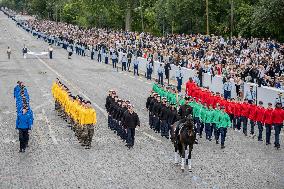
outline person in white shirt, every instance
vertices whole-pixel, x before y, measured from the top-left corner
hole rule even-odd
[[[182,80],[184,76],[183,72],[181,68],[181,66],[178,67],[180,68],[176,71],[177,85],[177,89],[179,93],[181,92],[182,84]]]
[[[158,83],[162,85],[163,85],[163,76],[165,71],[163,66],[161,65],[163,64],[160,64],[160,68],[159,66],[157,73],[158,71]]]
[[[9,47],[8,46],[7,51],[8,59],[10,59],[11,53],[11,48]]]

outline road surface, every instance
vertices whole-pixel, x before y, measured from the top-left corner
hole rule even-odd
[[[71,60],[67,60],[67,52],[56,47],[54,51],[54,59],[50,60],[45,56],[37,57],[29,55],[27,59],[23,59],[21,51],[24,44],[33,52],[40,52],[47,49],[48,44],[35,38],[18,27],[1,12],[0,17],[0,84],[1,88],[0,99],[0,150],[1,154],[0,169],[0,188],[6,189],[31,188],[142,188],[176,188],[180,189],[191,188],[224,188],[251,189],[255,188],[284,189],[284,155],[283,150],[276,151],[273,147],[244,136],[238,132],[230,130],[228,133],[225,150],[221,150],[219,145],[201,139],[199,144],[194,146],[193,157],[193,172],[182,173],[180,169],[173,164],[173,148],[170,142],[152,131],[149,127],[147,121],[147,112],[144,108],[146,99],[151,88],[151,83],[142,78],[134,77],[129,73],[116,72],[111,66],[92,61],[87,57],[73,55]],[[93,140],[93,147],[89,150],[83,149],[77,141],[73,133],[63,120],[56,115],[50,90],[52,83],[58,76],[71,90],[75,94],[80,94],[85,98],[90,99],[97,112],[98,122]],[[134,149],[128,150],[115,134],[107,128],[106,112],[104,108],[105,98],[109,89],[116,89],[120,98],[129,99],[134,106],[141,120],[142,125],[136,135],[136,143]],[[31,133],[30,146],[25,153],[18,153],[19,147],[18,136],[15,127],[15,103],[13,97],[13,88],[19,79],[27,85],[31,100],[31,106],[34,112],[35,122]],[[11,60],[7,59],[6,50],[9,45],[12,50]],[[283,144],[283,134],[281,143]]]

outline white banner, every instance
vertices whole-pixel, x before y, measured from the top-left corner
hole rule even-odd
[[[33,52],[30,51],[26,53],[30,55],[39,56],[48,55],[48,52]]]

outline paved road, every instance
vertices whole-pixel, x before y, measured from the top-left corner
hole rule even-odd
[[[47,44],[34,38],[18,27],[0,12],[0,84],[1,88],[0,101],[0,150],[1,154],[0,169],[0,188],[6,189],[13,188],[148,188],[245,188],[270,188],[279,189],[284,188],[284,155],[283,150],[276,151],[273,147],[244,136],[240,132],[229,131],[226,143],[227,147],[223,150],[212,142],[201,140],[199,144],[194,147],[193,158],[193,172],[181,173],[180,168],[173,165],[173,148],[169,141],[152,132],[147,125],[147,113],[144,108],[151,84],[142,78],[134,78],[128,73],[117,72],[110,67],[79,56],[73,56],[72,60],[67,60],[67,53],[61,49],[55,48],[54,59],[50,60],[46,57],[37,57],[29,56],[27,60],[22,58],[21,49],[24,43],[32,51],[40,52],[47,48]],[[72,131],[67,127],[65,122],[55,114],[50,90],[52,82],[56,77],[60,77],[70,88],[76,94],[80,94],[92,101],[98,115],[98,122],[93,140],[93,148],[89,150],[83,149],[76,140]],[[135,148],[128,151],[120,139],[107,128],[104,106],[106,93],[111,88],[115,88],[122,99],[130,99],[141,119],[142,125],[137,133]],[[30,146],[25,154],[18,154],[19,145],[15,128],[15,105],[12,93],[17,80],[23,80],[29,89],[31,104],[35,114],[35,123],[31,135]],[[11,47],[13,52],[11,60],[7,60],[5,53],[7,46]]]

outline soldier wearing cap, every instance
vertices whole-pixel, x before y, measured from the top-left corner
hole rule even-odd
[[[177,126],[175,130],[175,136],[177,137],[179,133],[180,128],[180,124],[184,123],[185,122],[187,117],[191,115],[192,115],[193,111],[191,106],[189,105],[190,101],[190,98],[189,97],[185,97],[183,105],[180,106],[178,112],[178,117],[179,123],[178,121]]]
[[[111,130],[115,130],[113,131],[116,132],[116,123],[117,125],[116,119],[116,115],[118,107],[118,96],[115,95],[114,98],[114,102],[111,104],[110,109],[111,122],[110,127]]]
[[[81,121],[84,125],[83,130],[84,128],[84,135],[82,140],[83,144],[81,145],[86,146],[86,149],[90,149],[92,140],[94,133],[94,127],[97,121],[96,118],[96,114],[95,110],[91,107],[91,102],[89,101],[88,100],[85,104],[84,108],[82,112],[83,115],[81,117],[82,120]]]
[[[161,109],[162,106],[161,105],[160,95],[157,96],[157,101],[154,103],[153,108],[153,119],[154,125],[153,123],[153,128],[155,132],[160,132],[160,123],[159,116]]]
[[[114,126],[114,131],[116,132],[118,136],[121,136],[121,130],[120,117],[120,113],[122,106],[122,100],[120,99],[117,100],[117,105],[116,105],[113,113],[114,115],[113,117],[115,121],[113,122],[115,123]]]
[[[178,113],[177,112],[176,105],[173,103],[170,104],[170,109],[169,113],[168,120],[167,120],[169,128],[171,128],[173,124],[177,122],[179,119]]]
[[[120,119],[121,133],[121,138],[124,142],[125,141],[127,137],[126,135],[126,131],[125,122],[124,123],[125,119],[124,119],[126,114],[128,111],[128,106],[126,102],[127,101],[122,101],[122,108],[120,110],[120,117],[119,115]]]
[[[183,119],[189,116],[190,114],[191,116],[193,111],[191,106],[189,105],[190,101],[191,98],[189,97],[185,97],[185,101],[184,105],[180,106],[179,109],[178,113],[181,119]]]
[[[107,95],[105,106],[106,110],[108,114],[108,127],[110,127],[110,122],[111,118],[109,113],[111,112],[109,112],[110,106],[111,104],[114,99],[112,98],[112,94],[114,91],[113,90],[109,90],[108,97]]]
[[[153,90],[152,92],[148,98],[147,97],[146,106],[147,111],[148,109],[149,117],[149,123],[150,127],[151,127],[153,123],[152,124],[153,120],[153,116],[151,111],[150,110],[150,105],[153,99],[154,101],[155,97],[155,93],[156,94]]]
[[[129,149],[130,148],[134,146],[135,136],[135,128],[138,126],[140,126],[140,123],[138,115],[134,112],[133,107],[133,105],[129,104],[128,106],[128,110],[125,114],[124,119],[125,126],[127,130],[127,134],[126,145]]]
[[[165,98],[163,98],[162,105],[159,117],[160,118],[160,122],[161,128],[160,127],[161,132],[161,136],[164,137],[169,138],[168,133],[169,135],[169,129],[168,120],[170,112],[169,105]]]

